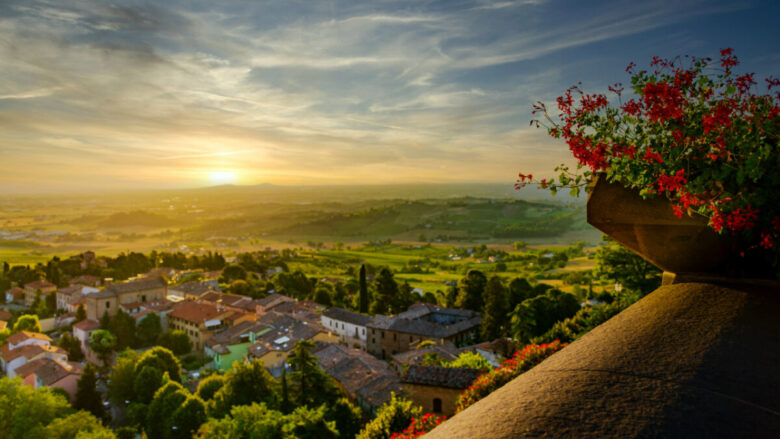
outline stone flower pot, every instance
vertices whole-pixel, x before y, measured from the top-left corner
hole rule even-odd
[[[663,270],[670,273],[723,274],[733,271],[733,244],[729,238],[718,234],[707,226],[707,221],[702,217],[692,218],[684,215],[682,219],[675,217],[669,201],[662,197],[643,199],[636,191],[628,189],[617,183],[610,183],[604,177],[598,176],[595,181],[587,201],[587,222]]]

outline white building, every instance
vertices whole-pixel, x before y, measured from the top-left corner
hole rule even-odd
[[[67,354],[65,350],[59,347],[51,346],[51,339],[44,334],[25,331],[21,331],[7,338],[7,343],[0,348],[3,369],[8,376],[12,378],[16,376],[16,369],[32,361],[42,358],[49,358],[63,361],[67,361]]]
[[[338,335],[340,343],[344,345],[366,351],[367,332],[366,326],[372,319],[370,316],[364,315],[339,308],[332,308],[323,312],[321,319],[323,325],[328,330]]]

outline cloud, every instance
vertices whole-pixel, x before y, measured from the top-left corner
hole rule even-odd
[[[385,2],[299,3],[285,0],[255,3],[221,2],[206,5],[176,0],[164,3],[30,0],[19,4],[0,4],[0,59],[4,72],[0,79],[0,170],[6,172],[30,162],[65,163],[71,168],[51,173],[58,183],[77,171],[101,182],[120,174],[124,185],[142,168],[145,181],[157,173],[162,184],[197,184],[186,180],[209,166],[244,170],[246,175],[276,176],[288,183],[315,177],[332,182],[407,179],[499,179],[519,153],[541,155],[525,161],[542,164],[561,156],[547,149],[551,143],[542,132],[519,129],[528,125],[530,104],[538,99],[548,100],[602,53],[588,48],[602,43],[622,54],[621,66],[635,50],[622,41],[638,34],[667,34],[669,27],[746,7],[723,2],[658,2],[578,4],[541,1]],[[685,25],[674,29],[680,40],[691,34]]]

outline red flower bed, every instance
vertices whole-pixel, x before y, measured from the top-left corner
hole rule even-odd
[[[514,356],[503,363],[500,367],[478,377],[471,386],[460,395],[456,403],[456,413],[458,413],[507,383],[519,375],[535,366],[554,353],[567,346],[556,339],[554,342],[539,345],[531,344],[526,346],[520,351],[516,352]]]
[[[419,418],[413,418],[409,426],[401,432],[395,432],[389,439],[411,439],[420,437],[433,429],[446,419],[446,416],[439,416],[428,413]]]

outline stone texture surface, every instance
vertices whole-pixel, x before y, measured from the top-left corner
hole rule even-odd
[[[425,438],[612,437],[727,437],[780,438],[780,287],[772,286],[727,287],[701,283],[683,283],[662,287],[540,364],[429,433]]]

